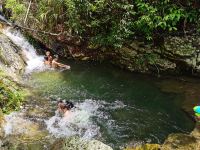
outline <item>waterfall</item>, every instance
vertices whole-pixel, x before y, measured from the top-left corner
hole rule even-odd
[[[10,22],[5,19],[5,16],[4,18],[1,14],[0,17],[0,21],[2,21],[8,24],[8,25],[12,25]]]
[[[22,54],[25,56],[27,65],[25,73],[30,73],[34,71],[41,71],[45,69],[46,68],[43,62],[43,56],[38,55],[35,48],[30,44],[20,32],[20,31],[15,30],[12,28],[6,28],[4,29],[3,30],[3,34],[4,34],[9,37],[10,40],[22,50]]]

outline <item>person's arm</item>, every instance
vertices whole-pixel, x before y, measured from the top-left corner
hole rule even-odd
[[[52,56],[49,56],[48,61],[52,62],[53,59]]]
[[[70,69],[70,66],[60,63],[57,62],[57,64],[58,66],[63,68]]]

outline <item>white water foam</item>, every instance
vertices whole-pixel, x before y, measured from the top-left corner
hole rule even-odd
[[[105,121],[105,124],[110,127],[108,128],[113,128],[113,126],[116,126],[114,120],[109,120],[111,119],[109,115],[102,111],[100,110],[103,108],[107,107],[107,109],[117,109],[125,107],[125,105],[120,101],[116,101],[112,103],[108,103],[104,101],[97,101],[89,99],[87,99],[83,102],[79,103],[75,103],[76,108],[72,110],[67,118],[63,118],[59,116],[58,112],[56,111],[54,116],[47,120],[45,122],[47,126],[47,130],[54,136],[58,138],[63,137],[67,137],[75,135],[79,135],[78,136],[88,140],[98,137],[101,137],[100,128],[97,124],[97,121],[93,119],[95,118],[98,120]]]
[[[4,16],[0,15],[0,20],[4,21],[5,22],[10,25],[13,25],[11,23],[6,20]]]
[[[33,118],[35,119],[39,119],[39,122],[46,125],[46,129],[50,134],[51,135],[57,138],[68,137],[76,135],[86,140],[96,139],[97,138],[101,138],[100,126],[97,123],[101,122],[102,123],[111,131],[115,129],[115,128],[119,128],[116,123],[109,114],[101,110],[106,108],[107,107],[106,109],[113,110],[122,108],[125,106],[122,102],[118,101],[111,103],[110,103],[103,101],[97,101],[89,99],[87,99],[83,102],[74,103],[76,107],[75,108],[71,110],[69,115],[67,118],[63,118],[59,116],[57,110],[55,115],[50,118],[46,120],[44,120],[40,118]],[[32,128],[37,128],[38,124],[37,122],[30,120],[23,115],[27,114],[25,109],[19,112],[14,112],[8,115],[5,115],[5,119],[6,123],[4,125],[5,136],[14,135],[34,135],[34,131],[32,131]]]
[[[82,103],[79,103],[75,104],[77,108],[76,108],[72,110],[67,118],[63,118],[58,116],[58,113],[56,113],[56,115],[45,121],[47,126],[47,130],[53,135],[56,137],[67,137],[75,135],[77,135],[85,139],[91,139],[97,136],[99,136],[100,132],[99,133],[99,128],[94,122],[92,119],[92,117],[96,115],[97,110],[99,107],[95,101],[90,100],[86,100]]]
[[[7,36],[8,36],[10,40],[12,40],[14,44],[15,44],[22,49],[23,55],[26,57],[27,61],[26,60],[27,65],[26,69],[26,73],[30,73],[34,71],[42,71],[46,69],[46,67],[43,62],[43,56],[39,56],[36,52],[36,51],[32,45],[26,40],[20,32],[11,28],[7,28],[3,30],[3,33]]]
[[[31,124],[34,124],[29,120],[27,120],[23,118],[23,113],[15,112],[12,113],[8,115],[5,115],[5,122],[6,122],[4,126],[5,136],[10,135],[12,135],[25,134],[29,132],[29,128]]]

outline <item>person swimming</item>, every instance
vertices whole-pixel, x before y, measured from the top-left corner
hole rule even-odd
[[[46,51],[45,55],[46,53],[46,56],[44,56],[44,64],[49,65],[51,66],[52,64],[53,57],[51,55],[50,51]]]
[[[52,67],[55,68],[64,68],[69,69],[72,67],[69,66],[58,62],[58,57],[59,59],[58,55],[54,55],[54,59],[52,61]]]
[[[71,109],[74,108],[74,104],[72,102],[66,101],[65,103],[61,100],[59,102],[58,100],[58,105],[57,105],[58,107],[58,111],[64,118],[68,116],[70,112]]]

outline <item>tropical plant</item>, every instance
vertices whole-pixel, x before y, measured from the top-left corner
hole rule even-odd
[[[26,25],[30,27],[55,33],[62,33],[63,37],[59,39],[65,40],[65,35],[70,35],[78,37],[87,42],[95,45],[104,46],[112,46],[119,47],[127,40],[131,39],[135,36],[139,36],[144,37],[149,40],[153,40],[154,35],[166,33],[170,34],[173,31],[184,31],[192,24],[197,26],[199,23],[199,14],[200,3],[196,0],[188,0],[184,1],[176,0],[162,0],[158,1],[152,0],[135,0],[133,1],[127,0],[55,0],[33,0],[29,16],[29,21]],[[28,0],[6,0],[6,7],[13,9],[13,18],[17,19],[21,17],[28,6]]]

